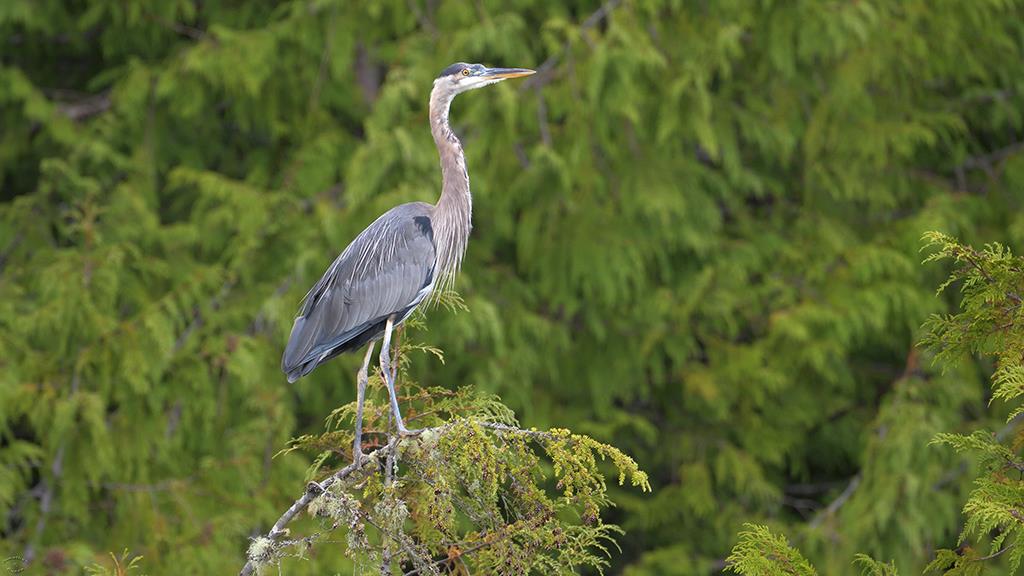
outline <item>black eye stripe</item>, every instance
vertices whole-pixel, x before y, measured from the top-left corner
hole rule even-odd
[[[469,67],[470,65],[464,62],[457,62],[450,65],[443,70],[441,72],[437,77],[440,78],[447,76],[459,74],[461,70]]]

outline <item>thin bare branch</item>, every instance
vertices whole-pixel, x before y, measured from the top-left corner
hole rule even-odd
[[[277,541],[287,534],[285,527],[294,520],[297,515],[306,509],[315,498],[335,484],[353,478],[360,479],[359,474],[374,471],[396,451],[403,438],[395,435],[389,443],[375,450],[361,459],[358,463],[354,462],[342,468],[321,482],[317,483],[310,483],[306,490],[279,518],[272,527],[264,536],[272,540]],[[250,559],[244,566],[240,572],[240,576],[249,576],[255,572],[256,565]],[[441,426],[426,430],[440,433],[450,428],[450,424]]]
[[[33,537],[26,546],[23,553],[23,562],[26,567],[34,560],[36,552],[35,547],[42,537],[52,505],[55,486],[60,482],[63,472],[63,466],[66,449],[66,439],[61,441],[56,452],[54,460],[51,466],[51,477],[40,481],[40,514]],[[75,398],[80,386],[80,375],[76,367],[72,376],[70,390],[70,397]]]
[[[566,41],[562,49],[549,57],[537,69],[537,73],[522,83],[521,91],[530,88],[538,88],[549,82],[552,75],[551,72],[571,47],[571,41]],[[611,12],[621,4],[621,0],[608,0],[594,12],[585,19],[580,26],[581,33],[597,25],[609,16]]]
[[[148,12],[145,17],[161,26],[178,34],[196,41],[200,41],[210,36],[207,31],[191,26],[164,18]]]
[[[481,534],[480,539],[472,544],[464,545],[466,547],[455,546],[459,551],[455,558],[459,558],[500,542],[506,538],[511,534],[511,530],[506,529],[496,533],[486,534],[488,533]],[[452,560],[452,557],[448,557],[433,562],[424,566],[418,567],[403,574],[403,576],[411,576],[422,573],[423,569],[433,566],[439,566]],[[543,514],[529,521],[539,526],[550,519],[551,514]]]
[[[110,97],[109,92],[102,92],[73,102],[59,103],[57,107],[59,111],[73,121],[81,121],[105,112],[111,107],[112,103]]]
[[[419,435],[411,437],[392,435],[388,443],[363,457],[358,464],[354,462],[340,469],[319,483],[311,482],[304,493],[281,515],[264,537],[274,541],[279,541],[288,533],[285,529],[315,498],[338,482],[347,481],[359,482],[367,476],[380,469],[382,464],[390,468],[403,441],[415,441],[424,435],[443,434],[461,421],[453,421],[437,427],[422,429]],[[503,433],[522,435],[541,440],[549,440],[556,437],[548,432],[533,430],[525,430],[502,424],[489,422],[475,422],[481,427],[495,431],[499,435]],[[256,565],[249,559],[240,572],[240,576],[251,576],[255,571]],[[471,550],[467,548],[463,554]]]
[[[552,141],[547,116],[547,108],[539,85],[536,90],[538,122],[542,141],[544,145],[549,147],[552,145]]]
[[[421,10],[418,4],[417,0],[407,0],[407,5],[410,11],[416,18],[419,23],[421,28],[427,32],[431,37],[435,37],[439,34],[435,25],[434,25],[427,12],[430,8],[428,2],[427,11]]]
[[[1012,549],[1015,543],[1011,543],[998,551],[994,553],[976,559],[973,561],[984,561],[988,560],[993,559],[1003,554],[1009,550]]]
[[[810,521],[808,525],[813,528],[819,525],[827,518],[832,516],[852,497],[859,485],[861,480],[860,473],[852,478],[847,486],[840,495],[827,506],[823,511],[818,514]]]

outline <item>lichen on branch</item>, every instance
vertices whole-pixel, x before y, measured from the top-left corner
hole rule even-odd
[[[434,388],[421,390],[404,381],[402,403],[410,426],[422,427],[416,436],[400,437],[388,434],[388,412],[378,374],[370,382],[371,394],[365,410],[367,445],[375,448],[357,464],[340,465],[351,460],[353,404],[340,407],[327,417],[323,434],[297,437],[279,455],[297,451],[312,453],[309,486],[266,535],[253,539],[242,575],[274,570],[291,557],[303,556],[328,533],[345,532],[344,552],[360,565],[378,566],[384,574],[437,574],[463,565],[473,573],[517,574],[540,573],[568,573],[583,565],[601,571],[607,564],[620,529],[601,520],[601,512],[611,505],[605,473],[613,470],[618,483],[650,491],[649,479],[632,458],[611,446],[563,429],[541,430],[521,428],[512,412],[497,397],[466,386],[456,391]],[[318,529],[304,536],[293,536],[286,526],[303,511],[319,520]],[[399,355],[412,349],[403,343]]]

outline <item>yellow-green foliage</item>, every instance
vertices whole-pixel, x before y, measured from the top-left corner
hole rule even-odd
[[[893,562],[887,563],[883,563],[863,554],[857,554],[854,559],[854,565],[860,568],[861,572],[861,576],[898,576],[898,572]]]
[[[963,551],[941,551],[929,568],[937,574],[968,574],[980,571],[981,560],[999,557],[1009,573],[1017,573],[1024,561],[1024,546],[1020,545],[1024,530],[1024,460],[1020,453],[1024,440],[1024,431],[1017,425],[1024,408],[1024,300],[1024,258],[1013,255],[1003,244],[991,243],[978,250],[944,234],[933,232],[926,234],[926,249],[932,250],[926,261],[950,260],[953,266],[952,272],[939,291],[958,284],[961,294],[960,313],[931,317],[923,343],[936,352],[936,358],[949,365],[960,361],[968,354],[994,356],[996,364],[992,379],[992,402],[1008,407],[1007,426],[997,433],[979,429],[970,434],[942,433],[933,441],[975,456],[982,472],[974,481],[975,486],[963,507],[964,521],[960,541]]]
[[[767,526],[750,524],[745,524],[746,530],[739,532],[738,540],[726,562],[727,570],[745,576],[817,576],[817,571],[784,537],[772,532]],[[861,576],[899,576],[894,563],[883,563],[863,554],[856,554],[852,564],[859,569]]]
[[[368,441],[378,440],[382,447],[370,454],[372,463],[319,494],[308,506],[309,515],[325,519],[318,531],[298,539],[292,534],[277,543],[261,536],[252,542],[247,557],[262,570],[282,563],[288,555],[302,556],[329,531],[347,530],[346,553],[357,565],[386,563],[413,566],[423,574],[434,574],[443,566],[465,565],[472,572],[503,574],[564,574],[586,565],[601,572],[607,566],[620,528],[601,520],[601,511],[611,505],[601,462],[608,459],[619,481],[650,492],[649,480],[632,458],[613,447],[561,428],[544,431],[518,428],[513,414],[493,396],[465,387],[457,391],[425,390],[407,395],[408,421],[425,428],[416,436],[397,440],[385,433],[388,420],[386,405],[368,404],[365,423]],[[313,475],[334,464],[337,446],[320,451],[339,439],[339,428],[350,428],[353,406],[348,404],[329,415],[323,435],[298,437],[284,453],[305,450],[320,452],[310,471]],[[415,344],[402,344],[399,357],[417,348]],[[371,380],[371,392],[382,387],[378,373]],[[412,383],[404,379],[402,388],[416,390]],[[347,443],[352,437],[340,434]]]
[[[817,572],[799,552],[790,546],[785,538],[771,532],[769,528],[761,525],[746,524],[746,530],[739,533],[739,540],[726,561],[729,570],[745,576],[777,576],[781,575],[804,576],[817,576]]]
[[[109,558],[100,563],[95,563],[85,567],[85,573],[91,576],[127,576],[141,570],[141,566],[143,557],[131,554],[128,550],[124,550],[120,556],[116,556],[112,553],[109,554]],[[13,574],[21,571],[13,566],[7,566],[9,572]]]
[[[468,312],[436,306],[410,336],[444,357],[422,356],[404,367],[437,400],[465,385],[500,397],[526,428],[566,428],[623,449],[650,474],[651,494],[609,483],[603,519],[626,530],[609,571],[634,576],[706,576],[722,564],[744,522],[769,522],[785,531],[824,575],[850,576],[852,555],[861,550],[913,574],[931,560],[935,545],[954,546],[973,470],[952,450],[925,444],[937,433],[1000,428],[1014,409],[1000,396],[987,411],[989,359],[970,359],[943,371],[915,346],[924,319],[956,310],[957,291],[934,296],[945,270],[919,264],[922,232],[939,229],[976,245],[996,241],[1020,254],[1024,243],[1024,0],[78,0],[0,0],[0,559],[34,553],[33,570],[59,558],[72,574],[128,546],[152,576],[233,573],[252,535],[268,529],[306,476],[320,477],[346,455],[352,437],[346,412],[324,437],[324,416],[353,400],[358,353],[334,359],[291,386],[278,366],[297,306],[308,288],[352,238],[383,211],[399,203],[437,199],[438,160],[427,122],[427,95],[438,72],[454,61],[539,68],[541,74],[459,96],[452,107],[452,125],[464,142],[473,190],[474,231],[457,286]],[[352,573],[344,555],[323,553],[292,564],[288,575]],[[554,500],[566,498],[546,452],[530,442]],[[289,438],[320,439],[307,450],[270,460]],[[494,403],[460,416],[506,422],[510,414]],[[1019,371],[1002,362],[1000,394],[1020,391]],[[458,514],[439,497],[431,510],[448,526]],[[575,498],[596,486],[569,478]],[[524,451],[517,475],[533,467]]]
[[[995,564],[1009,574],[1017,574],[1024,560],[1024,547],[1019,545],[1024,533],[1024,459],[1020,453],[1024,440],[1024,432],[1017,424],[1022,412],[1020,397],[1024,394],[1018,376],[1024,368],[1024,299],[1021,295],[1024,284],[1024,258],[1016,257],[1004,246],[993,242],[978,250],[936,231],[924,235],[925,249],[931,251],[924,262],[951,261],[954,269],[939,289],[939,293],[953,285],[958,285],[961,292],[960,313],[932,316],[926,323],[922,344],[930,349],[937,361],[950,368],[969,354],[994,355],[997,363],[992,378],[992,402],[1001,401],[1009,404],[1009,424],[997,433],[979,429],[966,435],[944,432],[935,435],[930,443],[949,446],[959,453],[968,453],[976,458],[981,471],[963,508],[963,525],[957,549],[938,549],[924,570],[926,574],[953,576],[975,576],[984,573],[988,562]],[[813,574],[813,570],[785,540],[760,526],[741,533],[729,561],[733,570],[746,575]],[[865,574],[872,576],[896,576],[896,563],[882,564],[861,553],[855,560]],[[903,418],[912,417],[904,410]]]

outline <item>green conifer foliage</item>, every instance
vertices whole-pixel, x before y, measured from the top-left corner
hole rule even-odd
[[[933,441],[976,456],[981,471],[963,508],[964,521],[959,543],[960,551],[941,550],[929,568],[940,574],[961,574],[980,569],[973,566],[998,557],[1008,573],[1018,573],[1024,558],[1024,549],[1019,545],[1024,517],[1020,504],[1024,498],[1024,483],[1020,474],[1024,467],[1019,452],[1022,437],[1017,425],[1023,410],[1020,399],[1024,392],[1024,317],[1021,292],[1024,287],[1024,258],[1014,255],[1000,243],[987,244],[980,250],[961,244],[949,236],[933,232],[925,236],[929,247],[933,249],[927,260],[951,260],[956,268],[940,287],[941,291],[956,283],[962,295],[961,309],[957,314],[933,315],[927,322],[924,343],[934,350],[938,360],[952,364],[968,354],[992,355],[995,360],[990,403],[1010,408],[1006,426],[997,432],[977,430],[969,434],[941,433]]]
[[[981,575],[990,567],[1006,574],[1019,574],[1024,555],[1019,545],[1024,517],[1020,504],[1024,498],[1023,463],[1019,455],[1022,433],[1017,426],[1022,410],[1017,404],[1024,393],[1018,375],[1024,362],[1024,329],[1021,290],[1024,286],[1024,258],[1016,257],[1002,244],[991,243],[978,250],[938,231],[924,234],[927,262],[950,260],[954,266],[952,273],[938,288],[939,294],[954,284],[958,285],[962,296],[958,314],[931,315],[925,324],[922,342],[941,364],[955,367],[966,355],[977,354],[996,357],[996,365],[992,378],[993,391],[990,403],[1011,404],[1006,426],[997,432],[979,430],[966,434],[943,432],[935,435],[931,443],[952,447],[956,451],[977,456],[980,472],[963,508],[963,526],[956,549],[938,549],[922,573],[955,576]],[[749,525],[749,530],[739,533],[739,540],[727,561],[729,569],[739,574],[773,576],[788,574],[815,574],[814,569],[787,541],[764,526]],[[855,560],[865,574],[876,576],[897,576],[895,562],[885,564],[859,553]]]
[[[744,531],[739,533],[739,541],[726,561],[731,571],[748,576],[773,576],[777,574],[790,574],[796,576],[817,576],[817,572],[799,552],[791,547],[786,539],[773,533],[765,526],[747,524]]]
[[[295,438],[285,453],[303,449],[316,454],[309,475],[323,481],[312,483],[266,535],[254,538],[247,552],[248,561],[241,574],[259,574],[292,568],[290,557],[304,558],[339,529],[348,530],[344,552],[357,566],[380,566],[383,573],[437,574],[455,572],[506,574],[569,574],[582,567],[601,572],[607,567],[621,529],[601,521],[601,511],[612,504],[599,462],[608,460],[617,472],[619,486],[627,483],[650,492],[649,480],[632,459],[615,448],[561,428],[544,431],[520,428],[514,414],[495,397],[466,387],[454,392],[443,389],[421,390],[402,373],[409,422],[420,428],[416,436],[401,438],[388,431],[391,418],[389,404],[367,403],[365,427],[378,447],[356,464],[347,452],[337,465],[338,446],[351,444],[355,402],[337,409],[327,419],[325,433]],[[300,537],[286,526],[302,511],[322,520],[319,529]],[[423,346],[405,343],[398,350],[399,365],[408,365],[407,354]],[[369,382],[370,390],[383,391],[383,381],[377,373]],[[333,469],[325,478],[322,473],[324,466]]]
[[[932,549],[955,543],[973,466],[942,446],[926,445],[937,433],[1000,428],[1021,385],[1018,372],[1002,371],[994,418],[987,409],[986,363],[963,362],[942,372],[915,347],[923,321],[954,310],[955,298],[936,299],[937,268],[918,266],[921,234],[937,229],[970,242],[1023,249],[1024,7],[1018,0],[836,0],[681,2],[677,0],[290,0],[272,3],[183,0],[163,2],[3,0],[0,4],[0,558],[30,556],[39,571],[125,570],[136,556],[148,575],[235,572],[253,535],[264,533],[299,490],[318,451],[273,456],[293,438],[319,435],[325,415],[353,400],[357,358],[340,357],[293,386],[285,385],[277,363],[302,294],[358,230],[395,203],[437,198],[439,171],[426,120],[427,93],[438,70],[456,60],[538,68],[530,80],[463,96],[453,106],[453,124],[465,143],[475,197],[474,232],[458,286],[467,311],[434,310],[409,339],[447,350],[444,360],[414,354],[407,376],[430,390],[472,388],[501,398],[526,427],[564,428],[619,448],[650,474],[652,493],[608,486],[605,522],[623,527],[612,573],[705,575],[720,570],[745,522],[784,530],[823,574],[855,574],[854,553],[865,552],[911,574],[933,560]],[[339,550],[320,549],[288,567],[292,574],[348,572],[353,566]]]

